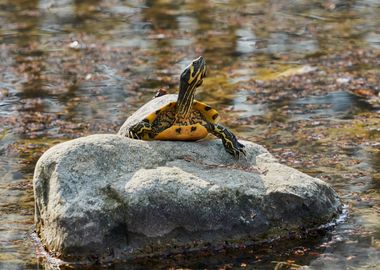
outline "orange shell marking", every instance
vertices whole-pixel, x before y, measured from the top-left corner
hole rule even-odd
[[[206,128],[201,125],[202,124],[197,123],[192,125],[184,126],[174,125],[170,127],[156,135],[154,139],[157,140],[170,140],[191,141],[195,141],[203,138],[207,136],[208,132]]]
[[[194,101],[192,108],[195,110],[198,110],[205,118],[208,122],[215,124],[219,122],[220,118],[218,112],[214,109],[208,105],[204,103],[198,101]]]
[[[154,138],[154,140],[168,140],[191,141],[195,141],[203,138],[207,136],[208,132],[206,128],[199,123],[189,125],[174,125],[168,128],[157,134]],[[194,101],[192,106],[193,110],[197,110],[202,114],[206,121],[214,124],[219,122],[220,117],[217,111],[206,104],[198,101]],[[176,102],[170,102],[170,103],[160,108],[160,113],[164,112],[170,108],[176,106]],[[157,112],[149,114],[146,118],[152,124],[157,117]],[[151,140],[147,134],[144,139]]]

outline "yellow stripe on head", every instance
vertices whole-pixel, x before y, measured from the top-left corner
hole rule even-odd
[[[188,83],[191,84],[194,80],[195,79],[200,80],[201,77],[198,75],[201,75],[201,69],[198,69],[195,75],[193,75],[194,71],[194,65],[191,65],[190,68],[189,78]]]

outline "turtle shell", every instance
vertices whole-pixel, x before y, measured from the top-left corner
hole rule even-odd
[[[172,125],[165,129],[159,132],[152,138],[146,135],[143,139],[148,140],[172,140],[191,141],[198,140],[207,136],[208,132],[206,128],[201,124],[204,122],[217,123],[219,120],[219,115],[217,111],[204,103],[194,100],[192,107],[193,111],[197,111],[202,119],[190,121],[194,123],[187,125]],[[130,127],[139,122],[144,120],[149,122],[154,128],[160,129],[160,122],[154,121],[160,116],[164,116],[172,119],[173,115],[169,115],[169,111],[173,111],[175,107],[178,96],[175,94],[168,94],[153,99],[144,105],[129,117],[121,128],[119,132],[120,135],[128,136],[128,131]]]

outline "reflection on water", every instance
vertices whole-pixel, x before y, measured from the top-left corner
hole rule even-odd
[[[368,111],[369,107],[364,101],[360,101],[357,97],[347,92],[340,91],[338,92],[333,92],[329,94],[322,96],[309,97],[300,99],[293,102],[289,105],[289,108],[296,110],[294,120],[319,117],[323,118],[324,117],[328,118],[332,117],[343,118],[347,117],[352,118],[352,116],[362,111]]]
[[[302,99],[266,100],[253,104],[249,100],[252,91],[244,91],[240,84],[251,80],[256,74],[255,68],[272,72],[269,68],[276,61],[287,63],[298,63],[309,57],[358,48],[363,50],[379,49],[380,3],[375,0],[341,1],[232,1],[156,1],[128,0],[62,1],[44,0],[20,1],[0,0],[0,269],[39,269],[33,247],[25,238],[33,224],[33,198],[31,182],[34,165],[43,151],[53,144],[72,138],[92,133],[115,132],[127,115],[152,97],[157,89],[164,86],[171,92],[177,91],[179,73],[193,58],[204,54],[209,66],[208,76],[196,97],[222,109],[233,107],[233,112],[225,114],[224,121],[240,130],[249,129],[248,137],[255,136],[257,130],[263,133],[270,132],[270,125],[261,125],[259,129],[251,122],[240,128],[229,115],[237,119],[244,119],[282,113],[281,122],[304,121],[309,123],[315,119],[355,119],[361,115],[374,113],[368,104],[341,88],[322,96],[311,95]],[[235,268],[245,264],[260,268],[273,268],[273,262],[290,260],[302,265],[309,265],[316,269],[369,268],[379,263],[380,220],[378,216],[379,184],[365,175],[348,181],[344,174],[352,172],[330,165],[331,176],[328,180],[353,207],[350,219],[326,235],[300,243],[291,241],[279,249],[264,248],[255,254],[255,250],[237,251],[202,260],[196,257],[183,264],[194,268],[229,265]],[[374,172],[372,179],[377,179],[380,168],[380,153],[367,150],[371,143],[362,142],[350,152],[359,159],[357,167]],[[299,255],[298,246],[304,246],[309,250],[307,255]],[[378,131],[372,130],[367,137],[373,141],[377,139]],[[279,141],[273,145],[274,149],[284,144]],[[352,132],[362,132],[360,127]],[[168,262],[174,266],[179,262]],[[373,70],[379,67],[369,66]]]
[[[247,98],[250,94],[248,92],[244,92],[242,91],[241,93],[234,98],[234,109],[240,112],[241,117],[245,117],[254,116],[264,115],[269,112],[268,104],[250,104],[246,102]]]
[[[352,118],[353,115],[362,112],[372,111],[372,110],[365,101],[359,99],[351,93],[342,91],[337,91],[321,96],[310,96],[305,98],[301,98],[293,101],[286,101],[280,102],[281,106],[287,106],[287,110],[290,115],[289,121],[293,121],[315,118]],[[233,100],[235,110],[240,112],[240,117],[260,116],[271,112],[271,109],[279,107],[279,102],[266,104],[252,104],[246,101],[250,94],[251,93],[242,91]]]

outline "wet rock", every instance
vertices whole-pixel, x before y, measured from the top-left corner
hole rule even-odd
[[[59,144],[48,150],[37,163],[33,182],[34,186],[36,210],[35,216],[37,232],[47,249],[63,260],[87,262],[116,261],[154,254],[163,254],[217,247],[225,244],[252,243],[256,241],[269,239],[303,229],[316,227],[329,221],[339,213],[340,202],[334,190],[325,182],[278,163],[266,149],[259,145],[246,141],[247,159],[237,161],[227,154],[219,140],[192,142],[139,141],[116,135],[94,135]]]

